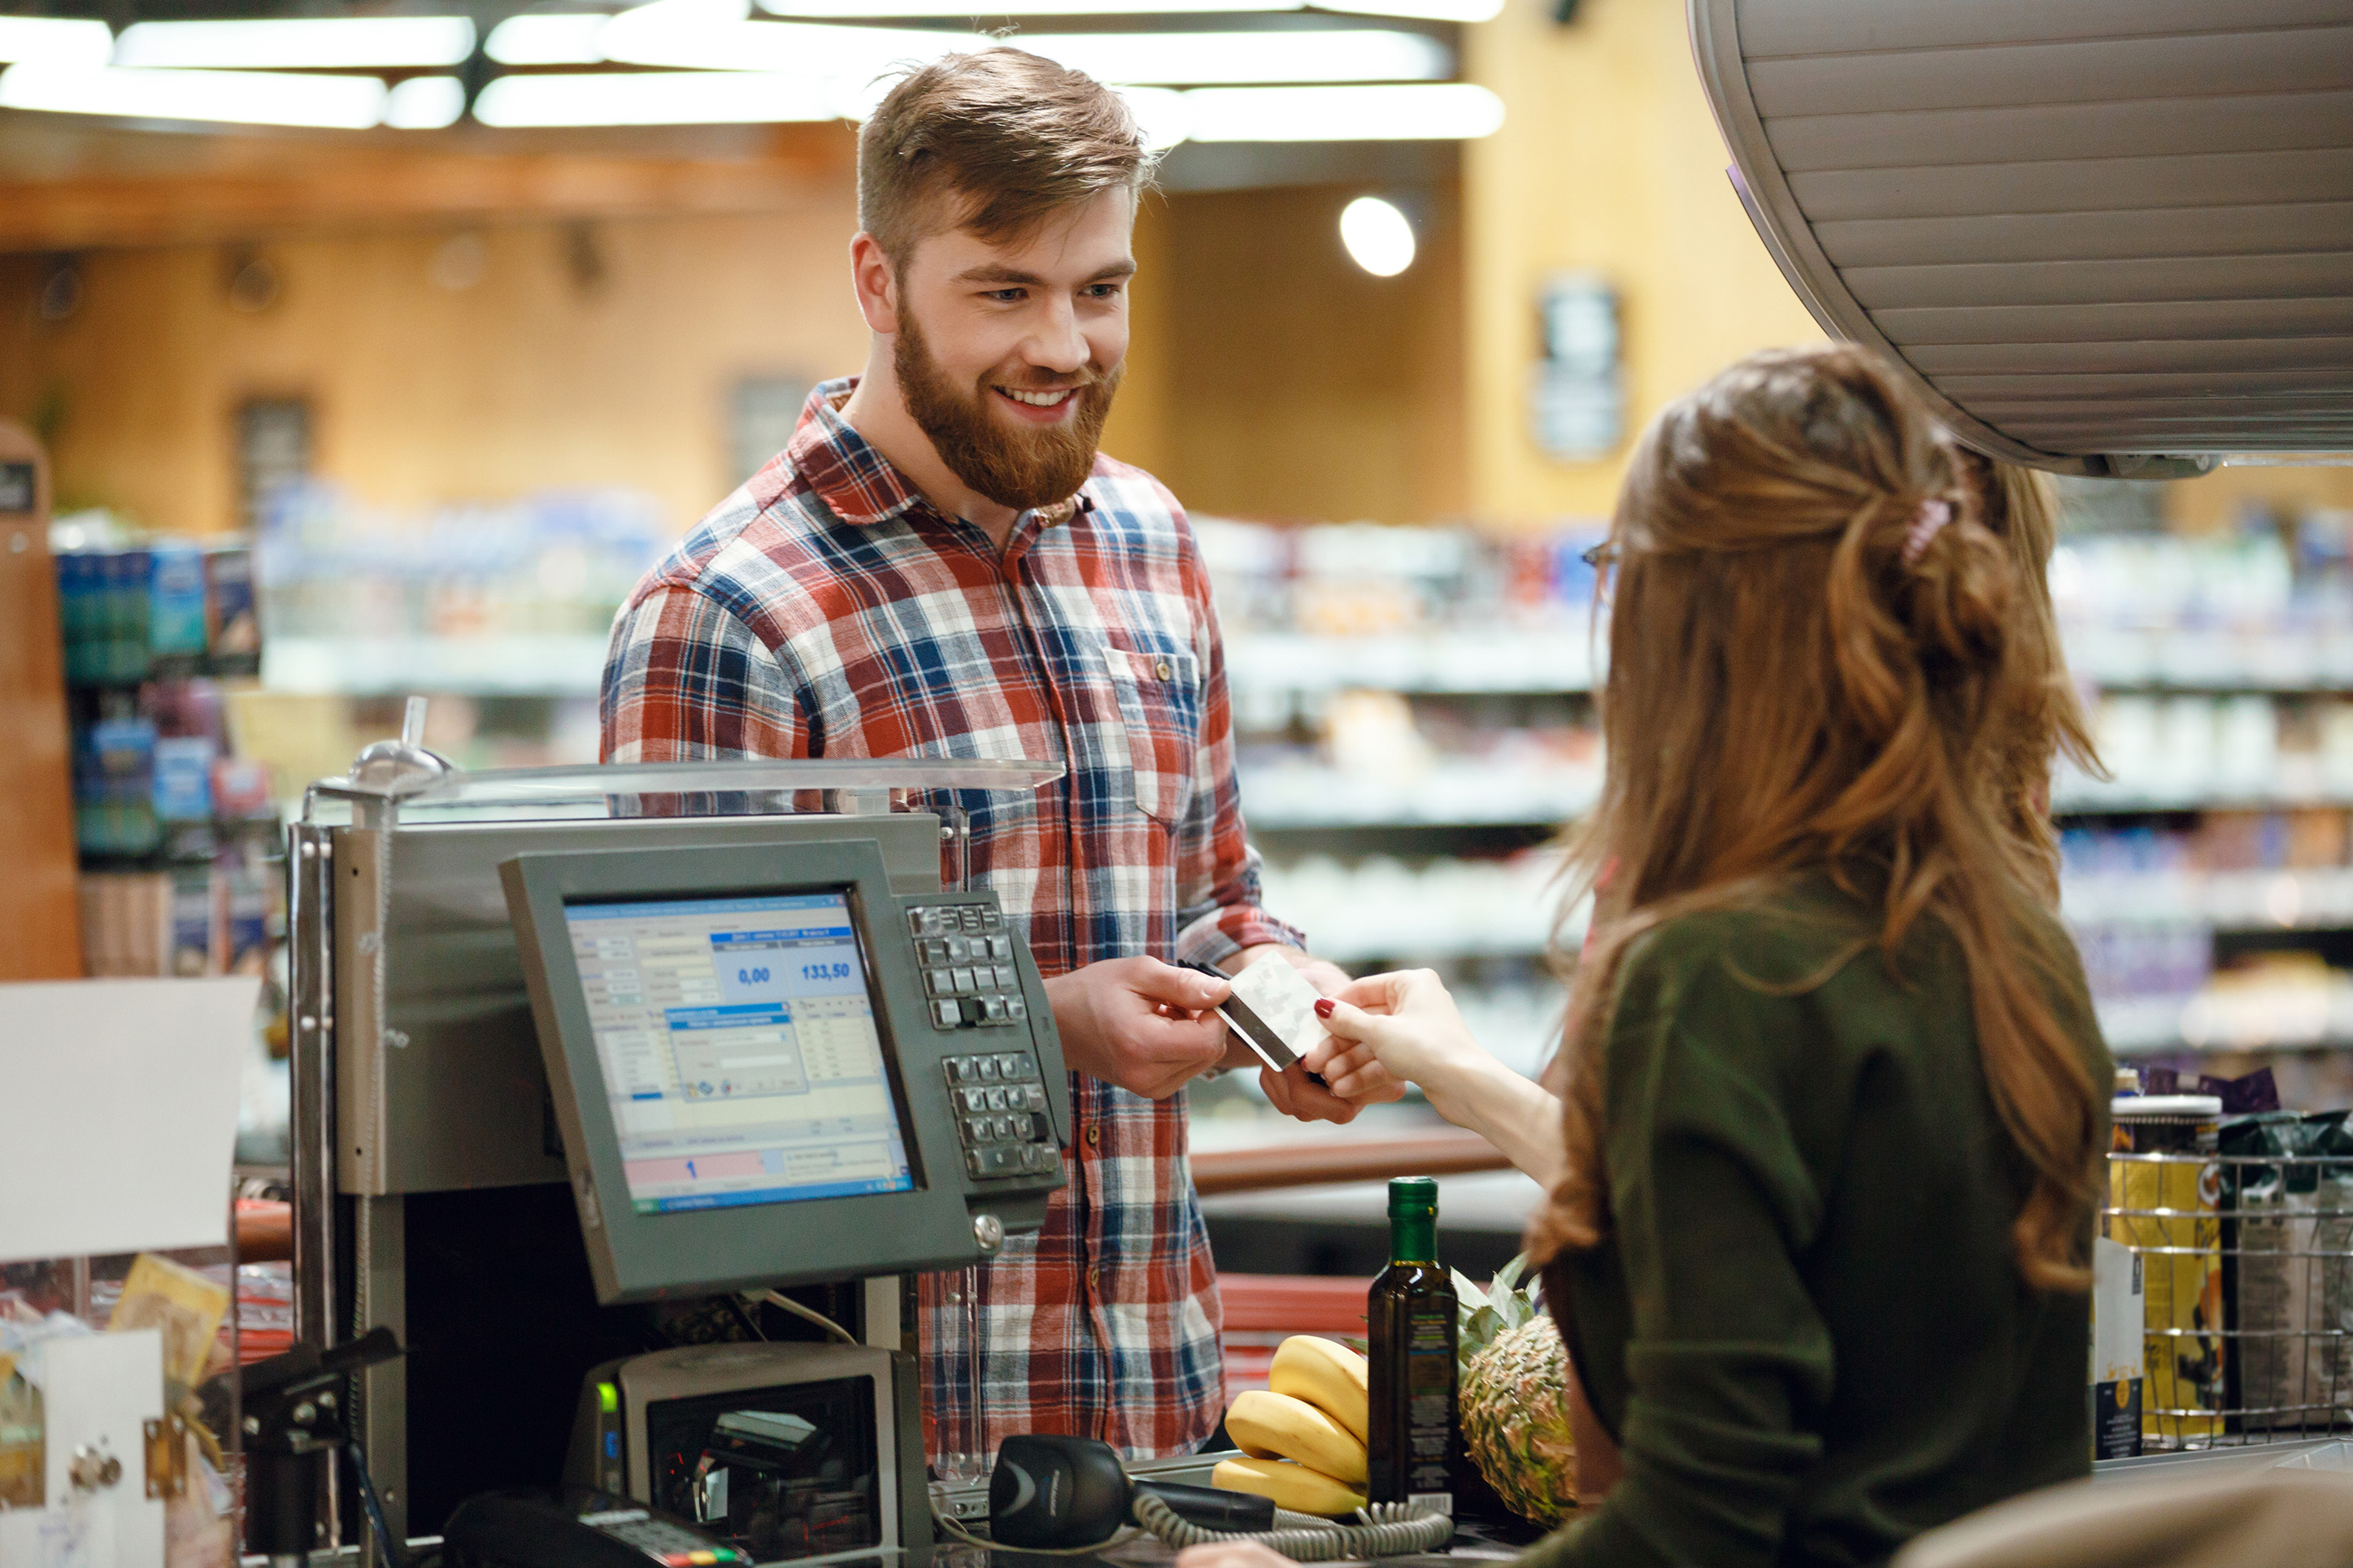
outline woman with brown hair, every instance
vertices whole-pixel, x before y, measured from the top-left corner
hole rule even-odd
[[[1662,414],[1633,457],[1605,552],[1614,583],[1601,803],[1571,844],[1572,898],[1610,868],[1555,1063],[1562,1134],[1530,1239],[1588,1398],[1623,1451],[1624,1477],[1607,1500],[1531,1551],[1533,1563],[1828,1563],[1879,1562],[1915,1533],[2004,1497],[2088,1470],[2086,1251],[2105,1140],[2108,1064],[2073,949],[2050,910],[2053,867],[2020,823],[2033,814],[2028,752],[2081,727],[2054,716],[2056,647],[2021,630],[2019,563],[1926,412],[1862,349],[1833,346],[1752,356]],[[1435,979],[1362,981],[1328,1023],[1403,1078],[1468,1036]]]

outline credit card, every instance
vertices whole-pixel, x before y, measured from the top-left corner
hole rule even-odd
[[[1271,1070],[1281,1073],[1327,1036],[1313,1011],[1320,994],[1293,965],[1279,960],[1268,960],[1231,975],[1213,965],[1189,962],[1184,966],[1229,982],[1232,994],[1214,1009]],[[1321,1075],[1308,1073],[1309,1079],[1322,1084]]]

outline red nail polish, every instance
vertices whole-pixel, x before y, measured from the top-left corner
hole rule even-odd
[[[1332,1016],[1335,1007],[1335,1002],[1330,998],[1319,998],[1314,1005],[1315,1015],[1320,1018],[1327,1019]]]

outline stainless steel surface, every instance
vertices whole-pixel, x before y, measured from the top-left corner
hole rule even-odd
[[[333,831],[336,951],[353,961],[336,965],[337,1181],[343,1192],[372,1194],[454,1190],[566,1181],[566,1165],[549,1131],[544,1074],[498,866],[519,853],[657,847],[748,847],[841,837],[846,829],[881,843],[894,892],[937,891],[940,880],[939,819],[925,813],[885,816],[648,818],[523,823],[404,824],[393,836],[387,863],[381,833],[360,826]],[[384,932],[375,930],[375,891],[388,862],[391,884]],[[372,992],[378,956],[383,960],[383,1012]]]
[[[403,782],[397,795],[405,806],[584,804],[629,800],[647,795],[732,794],[769,795],[836,790],[975,790],[1026,793],[1064,776],[1063,764],[995,759],[851,758],[734,761],[454,772],[437,781]],[[311,787],[311,800],[380,798],[386,791],[369,779],[346,776],[321,780]]]
[[[972,1222],[976,1241],[983,1251],[993,1254],[1001,1248],[1005,1237],[1004,1226],[996,1215],[986,1213],[974,1215]]]
[[[290,828],[287,855],[291,1102],[290,1142],[295,1333],[299,1342],[322,1349],[336,1342],[337,1320],[333,1293],[334,1161],[332,845],[330,831],[309,824]]]
[[[369,1366],[357,1375],[358,1402],[353,1426],[378,1491],[388,1533],[396,1541],[405,1539],[408,1512],[406,1360],[397,1358]],[[356,1285],[352,1337],[360,1337],[378,1326],[388,1326],[405,1345],[408,1341],[406,1312],[405,1198],[393,1195],[360,1198],[355,1204]],[[379,1561],[372,1531],[363,1530],[361,1543],[373,1568],[392,1568]]]

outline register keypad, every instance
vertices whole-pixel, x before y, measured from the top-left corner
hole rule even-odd
[[[1047,1097],[1034,1056],[1027,1051],[959,1055],[943,1063],[970,1175],[980,1178],[1050,1174],[1060,1170],[1060,1155],[1053,1142]]]
[[[1013,937],[1007,931],[1001,910],[985,905],[917,907],[908,913],[934,1023],[942,1028],[1007,1027],[1026,1024],[1029,1014],[1014,963]]]

